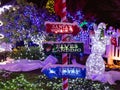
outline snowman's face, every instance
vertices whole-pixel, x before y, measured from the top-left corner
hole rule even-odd
[[[101,29],[105,30],[106,28],[106,24],[105,23],[101,23],[97,26],[99,27],[96,29],[101,31]]]

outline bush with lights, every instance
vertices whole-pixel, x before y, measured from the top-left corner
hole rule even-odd
[[[6,81],[1,81],[0,84],[0,89],[5,90],[61,90],[62,88],[62,79],[58,78],[48,79],[50,78],[48,78],[44,75],[39,75],[33,78],[37,81],[32,82],[26,78],[27,77],[23,74],[19,74],[21,75],[16,77],[16,78]],[[78,79],[69,79],[69,90],[114,90],[114,87],[109,85],[110,84],[101,83],[97,81],[93,81],[84,79],[76,78]],[[30,77],[29,78],[30,80]]]
[[[19,42],[23,41],[26,45],[27,42],[27,45],[29,41],[30,41],[39,40],[37,36],[39,36],[42,34],[40,33],[45,31],[45,27],[44,22],[47,21],[57,21],[59,20],[57,16],[55,14],[51,14],[51,13],[46,10],[48,9],[40,9],[36,7],[33,3],[29,3],[25,1],[27,0],[17,0],[17,4],[11,7],[9,10],[5,9],[4,12],[2,12],[0,19],[3,23],[1,27],[0,25],[0,33],[2,33],[5,37],[3,41],[11,43],[13,43],[13,48],[17,46],[14,45],[18,42]],[[28,47],[23,49],[23,47],[21,47],[21,48],[23,52],[24,50],[24,54],[22,51],[22,54],[21,55],[21,51],[17,52],[18,53],[20,54],[17,54],[22,56],[16,56],[18,57],[14,56],[14,57],[18,58],[19,57],[29,58],[31,57],[26,57],[25,57],[27,53],[28,54],[29,49]],[[35,55],[30,55],[32,56],[31,58],[32,59],[36,58],[36,59],[39,57],[33,57],[33,56],[40,55],[41,57],[41,52],[43,50],[38,51],[40,52],[39,55],[38,53]],[[37,47],[32,47],[32,51],[31,52],[34,52],[33,48],[36,50],[37,49],[38,49]],[[40,48],[41,50],[40,44],[39,42],[39,50]],[[12,56],[12,58],[14,54],[14,51],[13,51]],[[33,36],[37,38],[34,38],[34,40],[33,40]],[[25,51],[27,51],[26,54],[25,53],[24,55]],[[18,48],[17,50],[19,50]],[[27,48],[28,50],[26,50]],[[35,42],[36,44],[36,41]]]
[[[24,75],[21,74],[18,78],[17,76],[16,78],[9,81],[4,82],[0,82],[0,89],[5,90],[37,90],[37,88],[35,84],[31,83],[24,78]]]
[[[49,13],[46,9],[40,9],[36,8],[34,4],[25,2],[25,0],[17,0],[18,5],[12,7],[8,10],[6,10],[2,13],[2,17],[0,17],[0,18],[3,23],[4,24],[0,27],[1,31],[0,32],[5,35],[5,38],[6,42],[10,42],[15,43],[16,41],[27,40],[25,39],[30,40],[31,38],[31,36],[35,35],[39,35],[41,31],[44,31],[45,29],[44,22],[47,21],[58,21],[58,17],[53,14]]]
[[[44,58],[44,54],[42,51],[41,52],[39,47],[29,47],[29,49],[25,47],[16,47],[18,48],[14,48],[13,51],[8,55],[12,58],[17,59],[23,59],[36,60],[43,60]]]

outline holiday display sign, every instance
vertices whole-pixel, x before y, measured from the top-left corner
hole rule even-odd
[[[58,53],[73,53],[78,52],[83,53],[83,49],[84,51],[83,47],[83,43],[76,42],[78,43],[74,42],[51,42],[53,43],[49,42],[44,42],[43,44],[44,50],[47,54],[47,52]]]
[[[42,72],[49,78],[53,78],[55,77],[62,78],[64,77],[69,78],[85,78],[86,74],[86,69],[85,68],[83,69],[79,67],[72,67],[68,66],[70,67],[56,67],[52,68],[54,67],[46,69],[45,68]]]
[[[80,30],[79,26],[76,26],[78,25],[74,23],[70,23],[56,22],[45,22],[46,28],[46,32],[50,33],[61,34],[68,34],[77,35]]]

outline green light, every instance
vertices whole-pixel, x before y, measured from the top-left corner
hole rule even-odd
[[[83,21],[80,25],[80,27],[82,27],[88,23],[85,21]]]

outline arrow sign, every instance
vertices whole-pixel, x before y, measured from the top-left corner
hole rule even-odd
[[[85,78],[86,74],[86,69],[84,68],[79,67],[75,67],[67,66],[68,67],[64,66],[60,67],[59,66],[57,67],[51,67],[47,69],[44,69],[42,72],[49,78],[54,78],[55,77],[62,78],[66,77],[67,78]]]
[[[84,50],[83,46],[84,48],[83,43],[77,42],[43,42],[44,52],[47,53],[73,53],[77,52],[82,53],[84,52]]]
[[[45,22],[46,28],[46,32],[50,33],[61,34],[68,34],[77,35],[79,33],[80,29],[78,25],[74,23],[70,23],[58,22],[47,22],[49,21]]]

